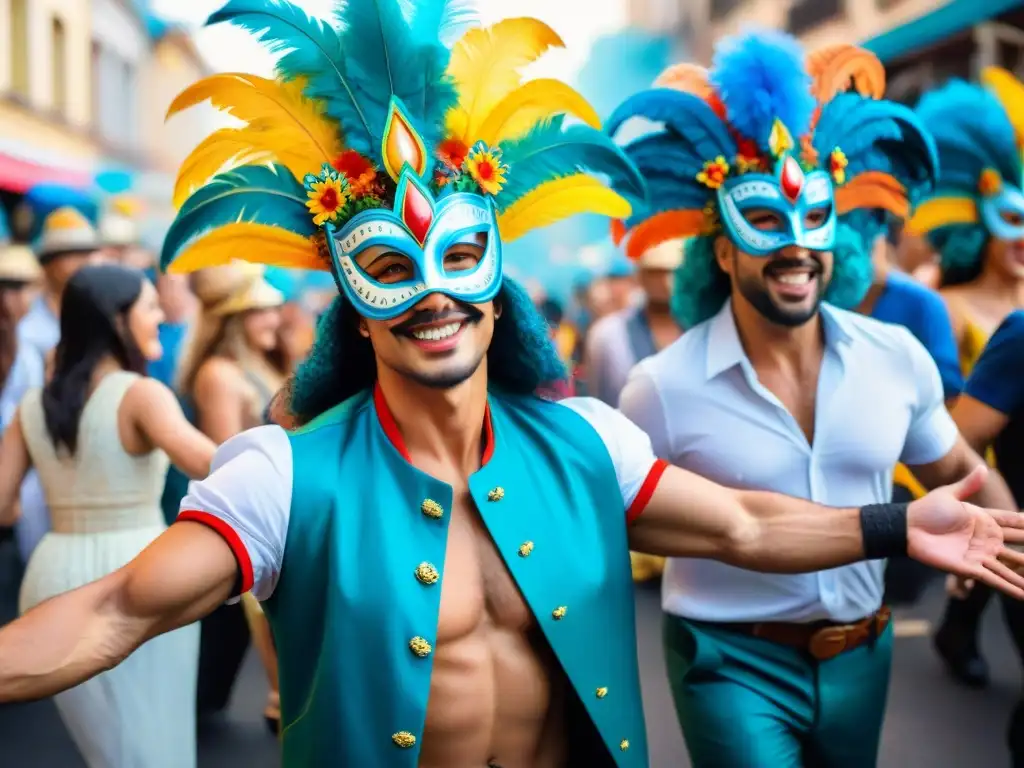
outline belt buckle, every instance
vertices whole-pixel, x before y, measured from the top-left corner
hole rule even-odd
[[[836,657],[847,648],[848,638],[846,628],[833,626],[820,629],[811,636],[808,648],[811,655],[818,661],[826,661]]]

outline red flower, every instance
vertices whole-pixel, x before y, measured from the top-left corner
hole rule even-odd
[[[465,143],[458,139],[451,138],[442,141],[437,150],[438,157],[447,165],[451,168],[457,170],[461,169],[469,152],[469,148]]]
[[[334,168],[344,175],[348,179],[353,196],[359,196],[366,194],[372,187],[376,179],[377,171],[372,162],[357,152],[348,150],[338,156],[332,164]]]

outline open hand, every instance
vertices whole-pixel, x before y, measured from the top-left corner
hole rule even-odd
[[[979,491],[988,469],[982,466],[977,468],[960,482],[937,489],[908,506],[908,555],[920,562],[964,578],[983,582],[1018,599],[1024,599],[1024,577],[1014,569],[1024,567],[1024,555],[1009,548],[1005,544],[1024,544],[1024,515],[1014,512],[983,509],[963,501]]]

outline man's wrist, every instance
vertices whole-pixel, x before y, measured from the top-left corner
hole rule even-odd
[[[863,540],[864,556],[866,560],[884,559],[890,557],[905,556],[907,552],[908,513],[909,503],[885,503],[867,505],[860,508],[860,520]]]

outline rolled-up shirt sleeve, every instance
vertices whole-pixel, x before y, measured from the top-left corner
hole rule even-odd
[[[208,478],[190,483],[188,492],[182,501],[177,521],[190,521],[206,525],[218,533],[231,548],[238,563],[241,580],[240,594],[251,591],[261,601],[273,594],[282,567],[291,503],[293,476],[291,446],[286,432],[280,426],[270,425],[247,430],[222,444],[216,451]]]
[[[911,420],[901,457],[903,463],[912,466],[930,464],[944,457],[955,445],[958,435],[958,430],[945,405],[944,387],[936,364],[924,346],[907,330],[900,328],[904,339],[906,356],[911,366],[916,390]]]

